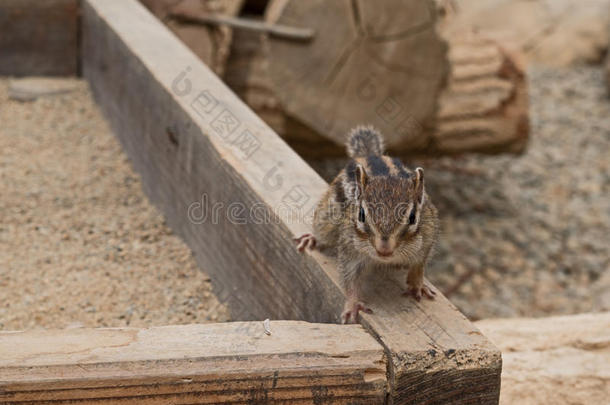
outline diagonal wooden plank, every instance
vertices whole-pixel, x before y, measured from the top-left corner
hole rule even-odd
[[[171,227],[184,238],[194,252],[199,264],[213,279],[217,295],[229,304],[234,319],[295,319],[319,322],[336,322],[344,301],[334,261],[318,252],[299,255],[291,242],[292,237],[310,230],[310,214],[328,185],[175,37],[134,0],[85,0],[83,4],[83,67],[97,100],[143,179],[147,195],[164,213]],[[498,350],[462,315],[443,297],[419,304],[400,296],[402,282],[379,277],[369,286],[367,301],[376,313],[363,316],[363,324],[383,345],[389,358],[388,375],[391,392],[389,402],[462,403],[497,403],[500,383],[501,358]]]

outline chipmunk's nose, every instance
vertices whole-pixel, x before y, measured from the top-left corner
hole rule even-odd
[[[375,248],[378,255],[382,257],[388,257],[392,255],[394,250],[393,247],[387,237],[386,237],[377,238],[375,245]]]

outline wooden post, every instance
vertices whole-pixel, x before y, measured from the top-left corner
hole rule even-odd
[[[83,5],[83,67],[98,102],[141,176],[148,196],[164,213],[170,225],[191,247],[199,264],[212,277],[218,297],[228,303],[234,319],[296,319],[317,322],[336,322],[344,300],[333,259],[315,252],[301,255],[295,249],[291,238],[311,230],[309,222],[314,207],[328,185],[182,43],[135,0],[84,0]],[[388,359],[387,372],[390,394],[387,403],[498,403],[501,363],[500,352],[444,297],[420,303],[400,296],[403,287],[400,283],[381,277],[379,283],[371,283],[367,299],[375,313],[363,317],[362,323],[383,346]]]
[[[0,75],[21,76],[29,75],[64,76],[76,75],[78,71],[78,0],[1,0],[0,5]]]
[[[386,381],[386,368],[383,349],[360,325],[347,326],[287,321],[272,321],[270,325],[271,334],[267,336],[262,322],[169,326],[148,328],[80,329],[0,333],[0,403],[25,403],[158,404],[214,404],[227,403],[252,404],[303,404],[308,403],[341,404],[355,403],[377,405],[385,401]]]

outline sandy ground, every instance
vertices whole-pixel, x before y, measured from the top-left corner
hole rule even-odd
[[[164,223],[164,219],[151,205],[142,193],[139,177],[132,170],[125,155],[92,101],[86,83],[75,80],[78,90],[69,94],[45,97],[31,103],[8,101],[6,79],[0,79],[0,329],[7,330],[42,327],[47,328],[74,326],[143,326],[227,320],[227,313],[212,294],[208,277],[197,268],[188,248]]]
[[[450,158],[406,161],[410,166],[421,165],[426,169],[426,188],[439,209],[442,224],[441,240],[427,271],[428,278],[438,287],[471,319],[496,317],[541,316],[610,310],[610,197],[610,101],[607,97],[601,68],[534,68],[529,69],[531,140],[526,153],[521,156],[467,156],[456,159]],[[331,179],[343,162],[311,162],[324,178]]]

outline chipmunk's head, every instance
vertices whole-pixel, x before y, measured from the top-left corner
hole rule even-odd
[[[365,252],[374,260],[386,263],[400,263],[412,256],[421,248],[422,238],[418,234],[422,210],[426,196],[424,189],[424,170],[418,167],[414,172],[407,171],[399,160],[383,156],[376,156],[363,160],[355,161],[347,167],[345,181],[352,204],[349,213],[353,227],[353,238],[357,249]]]

